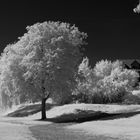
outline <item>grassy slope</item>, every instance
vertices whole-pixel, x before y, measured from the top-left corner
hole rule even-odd
[[[103,120],[94,121],[81,123],[82,124],[76,124],[66,127],[69,129],[74,131],[79,130],[83,131],[89,134],[94,136],[95,135],[99,135],[108,136],[114,138],[114,139],[117,138],[125,140],[139,140],[140,138],[140,116],[138,113],[138,115],[128,118],[111,119]]]
[[[82,115],[86,117],[91,114],[93,115],[98,113],[115,114],[130,113],[135,112],[139,112],[140,110],[140,105],[115,105],[109,104],[111,105],[99,104],[86,104],[82,103],[84,104],[72,104],[60,106],[56,106],[56,107],[50,104],[46,104],[46,113],[48,118],[54,118],[62,116],[64,116],[64,117],[68,115],[70,116],[72,114],[81,117]],[[12,117],[23,117],[39,113],[41,110],[41,105],[39,104],[31,104],[27,105],[22,105],[15,110],[9,111],[7,115],[7,116]]]
[[[72,105],[67,105],[56,107],[54,107],[46,112],[49,119],[45,121],[49,121],[58,122],[44,125],[41,125],[41,123],[38,123],[38,125],[31,126],[30,129],[35,137],[38,139],[49,139],[47,140],[55,139],[62,140],[66,139],[68,140],[73,139],[73,140],[77,139],[82,140],[82,139],[89,140],[114,140],[119,139],[119,140],[123,139],[123,137],[134,140],[133,137],[137,140],[139,140],[140,136],[140,126],[139,128],[140,117],[139,112],[140,114],[140,105],[108,105],[94,104],[96,105],[90,104],[70,104]],[[33,108],[33,106],[28,105],[30,106],[26,106],[22,107],[15,111],[10,113],[9,116],[24,116],[24,111],[26,115],[33,114],[33,112],[37,112]],[[38,119],[40,118],[40,112],[39,112],[32,115],[27,118]],[[63,122],[80,122],[76,120],[82,120],[81,122],[85,122],[83,123],[78,124],[62,123]],[[81,134],[76,132],[80,130]],[[85,133],[88,133],[89,135],[85,135]]]

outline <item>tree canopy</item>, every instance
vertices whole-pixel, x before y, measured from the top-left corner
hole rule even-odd
[[[20,97],[20,100],[28,100],[33,101],[40,100],[49,96],[53,96],[57,99],[62,102],[67,102],[68,96],[72,93],[71,92],[75,85],[76,73],[81,60],[82,54],[80,50],[82,45],[84,45],[87,34],[79,31],[78,28],[67,23],[59,22],[54,22],[48,21],[50,22],[37,23],[31,26],[27,26],[27,32],[21,37],[19,37],[19,41],[6,47],[1,57],[1,62],[2,67],[0,68],[1,74],[1,81],[0,85],[1,93],[6,95],[10,97],[10,99],[15,99],[15,97]],[[67,98],[62,98],[66,96]]]

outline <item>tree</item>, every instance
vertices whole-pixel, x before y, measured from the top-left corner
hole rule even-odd
[[[92,103],[92,98],[91,98],[93,94],[93,89],[95,89],[97,85],[97,83],[99,80],[100,79],[96,76],[94,71],[93,68],[91,68],[89,64],[89,60],[86,56],[86,59],[85,57],[79,66],[79,71],[78,69],[79,77],[77,79],[77,88],[73,91],[73,95],[74,95],[76,101],[87,103]]]
[[[11,58],[11,55],[8,55],[9,59],[14,63],[8,63],[9,67],[9,72],[12,78],[16,92],[10,93],[15,96],[17,94],[31,99],[35,98],[41,100],[42,104],[42,119],[46,119],[46,113],[45,104],[47,99],[51,96],[60,97],[62,102],[68,102],[69,97],[75,85],[76,80],[76,73],[78,69],[78,66],[80,62],[82,54],[80,51],[81,46],[85,44],[84,39],[88,36],[84,33],[79,31],[78,28],[67,23],[56,22],[52,22],[47,22],[39,23],[32,25],[34,26],[27,27],[27,33],[24,34],[24,36],[20,37],[18,42],[12,45],[6,49],[8,52],[13,54],[13,58]],[[8,85],[5,86],[9,89]],[[15,67],[15,62],[17,64]],[[16,73],[15,71],[16,68]]]
[[[11,49],[11,45],[8,45],[4,50],[1,56],[0,63],[1,67],[0,68],[0,86],[1,106],[5,108],[6,108],[12,105],[12,103],[18,103],[17,98],[14,98],[16,94],[19,90],[18,88],[18,84],[17,83],[22,80],[17,80],[22,77],[22,70],[20,66],[19,68],[19,62],[21,61],[21,57],[20,56],[15,54],[15,52]],[[16,100],[15,102],[12,100]]]

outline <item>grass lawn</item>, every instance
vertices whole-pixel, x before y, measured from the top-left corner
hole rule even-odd
[[[34,126],[30,127],[30,130],[35,138],[38,140],[117,140],[117,139],[112,138],[108,136],[107,138],[107,136],[99,135],[93,135],[95,136],[87,134],[84,132],[83,132],[76,130],[70,130],[66,129],[66,125],[67,126],[73,125],[68,123],[67,124],[63,123],[65,124],[61,123],[63,124],[50,124],[46,126],[47,125],[42,125]]]
[[[140,105],[119,105],[107,104],[109,105],[101,104],[68,104],[70,105],[58,106],[48,106],[49,109],[46,112],[48,119],[44,121],[40,121],[40,105],[26,105],[21,107],[14,111],[9,113],[10,114],[6,115],[14,118],[16,117],[20,118],[23,117],[28,118],[26,121],[29,119],[39,123],[34,123],[34,125],[30,124],[29,128],[33,135],[37,140],[140,140]]]

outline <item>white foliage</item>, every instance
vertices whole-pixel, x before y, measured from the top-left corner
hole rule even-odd
[[[57,94],[60,96],[70,92],[74,86],[76,73],[81,57],[80,48],[84,43],[84,39],[88,36],[84,33],[79,31],[78,28],[67,23],[55,22],[46,22],[42,23],[38,23],[27,27],[28,32],[23,35],[25,36],[20,37],[18,42],[14,44],[7,46],[2,54],[0,62],[2,66],[0,69],[1,73],[0,80],[1,78],[0,89],[4,93],[10,98],[12,97],[19,96],[23,99],[32,100],[39,100],[46,97],[50,93],[54,95]]]
[[[133,90],[132,92],[132,96],[133,95],[140,97],[140,90]]]
[[[90,68],[88,64],[88,58],[84,59],[79,68],[80,68],[80,72],[82,73],[85,78],[85,80],[79,82],[78,88],[79,92],[77,92],[77,94],[82,93],[88,96],[90,97],[88,98],[95,98],[96,95],[96,97],[107,98],[111,103],[114,99],[114,101],[120,98],[127,92],[131,91],[136,83],[138,79],[139,75],[136,71],[123,68],[122,63],[122,62],[117,60],[117,61],[112,62],[107,60],[103,60],[97,63],[93,69]]]

